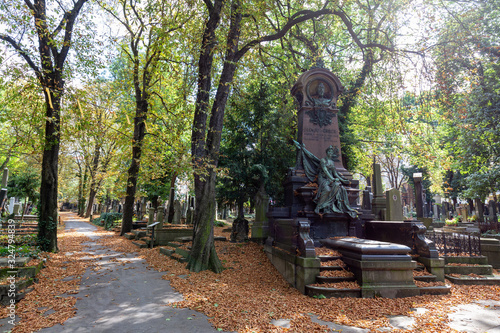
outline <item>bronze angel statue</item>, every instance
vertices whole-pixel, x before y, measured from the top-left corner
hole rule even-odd
[[[335,168],[335,161],[338,157],[338,147],[329,146],[326,151],[326,157],[320,159],[306,149],[304,145],[294,141],[295,145],[299,150],[303,165],[306,175],[310,181],[315,181],[317,176],[318,190],[313,200],[316,204],[315,213],[334,213],[347,214],[354,219],[357,217],[357,211],[351,208],[348,199],[347,191],[343,185],[349,185],[349,181],[340,175]]]

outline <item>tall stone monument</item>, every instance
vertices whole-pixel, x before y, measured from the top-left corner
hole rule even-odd
[[[297,82],[293,87],[291,91],[292,95],[296,98],[299,106],[298,115],[298,142],[306,147],[309,151],[320,159],[326,156],[326,149],[331,145],[337,148],[341,157],[341,148],[337,115],[338,111],[337,106],[337,102],[339,95],[343,92],[344,88],[337,77],[329,71],[321,68],[316,68],[306,72],[300,76]],[[335,163],[338,170],[342,173],[347,173],[340,158]]]
[[[375,216],[375,218],[381,220],[385,220],[386,200],[384,196],[382,181],[381,168],[380,164],[373,163],[373,192],[372,211]]]
[[[415,189],[416,207],[417,219],[422,219],[424,216],[424,208],[422,181],[422,173],[414,173],[413,176],[414,181]]]
[[[342,163],[340,138],[339,134],[337,101],[339,96],[344,89],[339,79],[331,72],[323,68],[314,68],[302,74],[290,91],[298,103],[297,119],[298,125],[296,146],[297,150],[297,158],[295,167],[290,169],[284,184],[285,200],[285,207],[273,207],[268,214],[269,222],[269,237],[267,243],[285,242],[289,242],[292,234],[297,233],[306,238],[299,242],[303,248],[299,251],[304,255],[312,252],[311,248],[306,249],[304,243],[311,244],[306,239],[310,236],[319,246],[319,239],[336,236],[356,235],[356,228],[360,226],[361,209],[358,205],[359,189],[359,181],[353,179],[352,174],[347,171]]]

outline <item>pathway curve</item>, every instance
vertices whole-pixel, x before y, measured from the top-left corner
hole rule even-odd
[[[192,333],[199,332],[208,333],[218,331],[212,327],[204,315],[188,309],[178,309],[164,305],[173,302],[181,301],[184,297],[172,289],[168,281],[160,278],[167,272],[158,272],[152,269],[148,269],[146,261],[138,257],[138,253],[124,253],[116,252],[95,242],[99,237],[94,231],[98,229],[92,224],[77,220],[66,220],[66,229],[73,229],[89,237],[92,241],[84,243],[87,247],[86,251],[93,255],[99,255],[103,258],[99,262],[102,268],[96,271],[88,268],[83,276],[78,294],[70,295],[77,297],[76,307],[77,311],[76,316],[69,319],[63,324],[40,330],[44,333],[55,332],[118,332],[122,333],[131,332],[137,333],[142,332],[188,332]]]

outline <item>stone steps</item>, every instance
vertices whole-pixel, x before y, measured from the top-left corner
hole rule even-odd
[[[127,233],[126,234],[125,232],[124,237],[130,240],[134,240],[136,236],[135,233],[131,232]]]
[[[479,256],[477,257],[445,257],[446,264],[445,267],[445,277],[450,281],[456,284],[465,285],[500,285],[500,276],[493,274],[493,267],[488,264],[488,258],[484,256]],[[452,265],[454,264],[460,264],[458,265]]]
[[[500,276],[496,275],[483,275],[480,277],[475,277],[468,275],[461,275],[457,277],[458,276],[445,275],[447,279],[451,282],[455,284],[462,285],[500,285]]]
[[[189,246],[187,250],[184,248],[180,248],[185,245],[184,244],[180,242],[169,242],[167,247],[160,247],[160,253],[165,255],[182,263],[187,262],[189,255],[189,251],[190,247]]]
[[[361,289],[359,288],[352,289],[344,288],[332,288],[320,286],[308,285],[306,287],[306,294],[311,297],[320,298],[337,298],[350,297],[361,298]],[[352,282],[356,281],[356,277],[343,277],[339,276],[331,277],[318,275],[316,278],[316,284],[325,284],[347,282]],[[342,271],[346,269],[339,265],[329,266],[322,266],[320,268],[320,272],[333,271]],[[325,256],[323,255],[318,257],[322,263],[332,261],[341,260],[341,256]]]
[[[140,248],[147,248],[148,246],[148,245],[145,241],[139,240],[133,240],[132,243]]]

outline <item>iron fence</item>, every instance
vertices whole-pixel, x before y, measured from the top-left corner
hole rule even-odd
[[[435,232],[436,231],[426,233],[426,237],[433,241],[440,256],[481,256],[481,248],[480,235],[476,233],[469,233],[461,234],[457,233]]]

